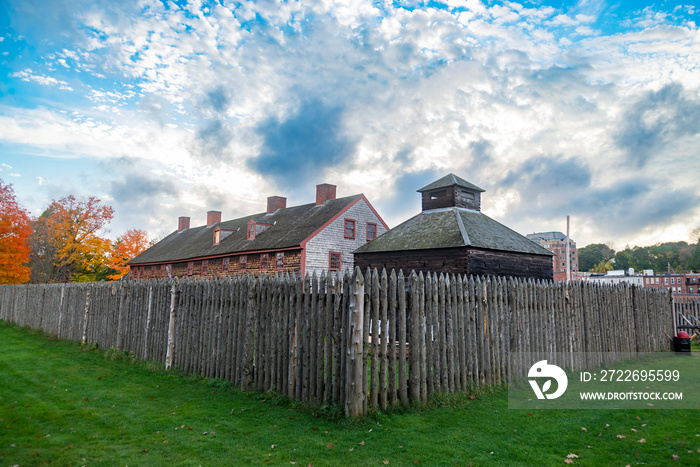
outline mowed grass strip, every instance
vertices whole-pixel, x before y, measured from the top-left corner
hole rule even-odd
[[[305,465],[565,465],[572,462],[582,465],[700,465],[700,415],[697,410],[509,410],[506,390],[469,397],[444,397],[429,406],[370,416],[360,421],[347,421],[333,416],[334,410],[306,408],[273,395],[243,394],[221,381],[206,380],[176,372],[165,372],[157,363],[135,362],[125,353],[93,350],[68,341],[56,340],[36,332],[0,323],[0,466],[27,465]]]

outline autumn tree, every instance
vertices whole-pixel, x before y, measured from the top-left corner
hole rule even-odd
[[[27,264],[29,260],[29,246],[27,241],[32,232],[29,214],[17,201],[11,184],[6,185],[0,179],[0,284],[17,284],[27,282],[30,278],[30,270]]]
[[[115,272],[107,277],[111,280],[116,280],[121,278],[129,272],[128,261],[132,259],[150,246],[147,234],[144,230],[136,229],[129,229],[113,243],[112,248],[110,266]]]
[[[72,195],[53,202],[33,223],[34,233],[30,239],[31,250],[30,265],[32,272],[31,281],[35,283],[44,283],[76,281],[104,280],[111,271],[108,266],[110,258],[111,242],[99,235],[112,218],[114,211],[112,207],[100,204],[100,200],[92,196],[86,201],[79,201]]]

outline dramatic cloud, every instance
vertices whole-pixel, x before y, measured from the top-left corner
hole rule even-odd
[[[484,212],[521,232],[561,229],[563,216],[572,215],[579,244],[612,240],[619,244],[680,239],[700,223],[697,176],[700,171],[700,106],[698,10],[690,7],[640,6],[635,2],[579,1],[573,5],[455,0],[439,3],[379,3],[360,0],[328,2],[166,2],[155,0],[122,3],[103,0],[50,1],[31,0],[6,4],[8,22],[0,38],[0,148],[15,169],[17,195],[48,203],[60,189],[107,196],[117,209],[113,231],[145,226],[157,236],[174,227],[177,215],[191,215],[195,225],[208,209],[222,209],[225,219],[263,210],[266,195],[287,195],[289,205],[311,202],[315,183],[337,183],[339,197],[363,191],[391,226],[420,211],[418,189],[451,171],[484,188]]]
[[[618,132],[617,146],[627,154],[628,162],[638,167],[643,167],[652,157],[664,155],[664,148],[671,143],[679,139],[689,136],[696,136],[700,134],[700,99],[694,97],[687,94],[680,84],[670,84],[657,91],[650,91],[644,95],[626,111],[621,120]]]
[[[343,108],[329,106],[320,100],[312,99],[303,101],[293,114],[280,121],[273,117],[261,123],[257,128],[257,132],[263,139],[260,154],[249,162],[252,169],[263,175],[272,177],[277,184],[285,188],[291,188],[318,180],[326,168],[335,166],[353,155],[355,144],[349,137],[343,135]]]

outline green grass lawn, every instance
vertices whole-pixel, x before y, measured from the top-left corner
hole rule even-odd
[[[51,465],[234,465],[238,464],[303,465],[509,465],[565,465],[566,460],[583,465],[654,465],[675,464],[700,466],[700,410],[508,410],[508,393],[503,390],[471,399],[465,397],[427,407],[370,416],[359,422],[334,418],[332,410],[316,411],[274,396],[243,394],[224,383],[163,371],[158,364],[134,362],[120,354],[83,348],[72,342],[56,340],[39,333],[0,323],[0,466]]]

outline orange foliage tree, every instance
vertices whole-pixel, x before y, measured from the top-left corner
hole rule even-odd
[[[32,269],[32,282],[45,283],[75,281],[79,282],[95,280],[104,280],[109,272],[108,264],[110,256],[111,242],[99,235],[105,226],[111,221],[114,211],[112,207],[100,204],[100,200],[92,196],[86,201],[79,201],[72,195],[58,200],[54,200],[42,215],[34,221],[34,234],[30,242],[32,249],[30,257],[30,265]]]
[[[112,246],[110,266],[115,272],[107,277],[112,280],[118,280],[129,272],[129,267],[126,263],[145,250],[150,246],[146,231],[139,229],[128,229],[122,236],[118,237],[116,241]]]
[[[5,185],[0,179],[0,284],[17,284],[27,282],[30,278],[30,270],[27,265],[30,251],[27,241],[32,232],[29,216],[28,212],[17,203],[11,184]]]

